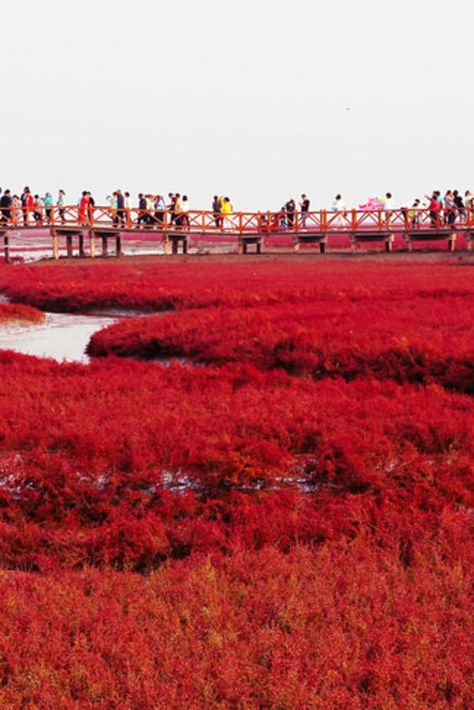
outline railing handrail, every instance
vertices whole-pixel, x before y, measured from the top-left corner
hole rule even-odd
[[[427,227],[446,228],[474,228],[474,210],[470,207],[438,208],[435,212],[427,207],[418,208],[411,207],[365,210],[354,208],[340,210],[326,209],[304,212],[299,210],[259,211],[254,212],[234,211],[228,213],[220,211],[184,209],[176,212],[171,209],[127,207],[119,208],[108,205],[81,206],[77,205],[43,205],[38,210],[33,206],[18,206],[0,207],[0,224],[13,227],[55,227],[67,226],[90,227],[110,226],[124,229],[135,229],[141,227],[157,231],[184,229],[191,231],[213,233],[223,231],[239,234],[247,231],[282,232],[316,231],[320,232],[341,230],[357,231],[367,229],[382,231],[396,231]]]

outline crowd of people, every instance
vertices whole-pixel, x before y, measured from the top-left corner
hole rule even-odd
[[[187,195],[178,193],[168,193],[167,197],[159,194],[139,193],[134,206],[130,192],[118,189],[106,197],[107,211],[114,225],[121,227],[132,225],[145,228],[165,224],[185,228],[190,226],[190,203]],[[4,223],[42,226],[53,221],[65,223],[67,219],[66,193],[63,189],[59,190],[55,200],[49,191],[43,196],[33,193],[27,185],[20,194],[13,194],[10,189],[0,190],[0,221]],[[474,196],[469,189],[463,192],[448,189],[443,197],[437,189],[422,199],[418,198],[409,206],[403,206],[399,210],[409,225],[415,227],[419,225],[423,214],[428,214],[431,226],[450,225],[466,221],[467,216],[474,213]],[[272,219],[272,228],[281,230],[306,229],[312,201],[303,192],[298,203],[291,197],[278,212],[270,213],[265,212],[259,213],[262,228],[269,227]],[[229,197],[214,195],[211,204],[211,214],[215,227],[220,230],[235,227],[232,217],[234,210]],[[95,216],[96,203],[90,191],[84,190],[76,203],[78,223],[82,225],[92,224]],[[388,224],[395,209],[392,194],[388,191],[383,198],[370,198],[366,204],[358,206],[360,211],[379,211],[383,213]],[[336,194],[330,210],[342,218],[347,215],[348,209],[341,194]]]
[[[474,196],[470,190],[465,191],[464,196],[457,190],[447,190],[443,198],[440,191],[436,190],[429,196],[425,196],[425,202],[423,205],[418,198],[413,204],[410,211],[410,220],[413,225],[418,224],[420,208],[428,208],[432,225],[435,226],[441,223],[449,225],[453,225],[457,222],[465,222],[468,214],[471,214],[474,207]]]
[[[146,227],[164,224],[166,217],[168,224],[184,227],[189,227],[190,204],[188,196],[169,192],[167,198],[160,194],[138,193],[136,207],[129,192],[118,189],[105,198],[110,216],[116,226],[125,226],[132,223],[139,227]],[[34,194],[27,185],[19,195],[13,194],[10,189],[0,190],[0,220],[4,223],[22,224],[26,226],[31,224],[39,226],[51,223],[54,209],[55,221],[66,223],[66,192],[61,188],[55,201],[50,191],[43,196]],[[76,204],[79,224],[85,225],[93,223],[96,203],[90,190],[84,190]],[[212,212],[216,228],[223,228],[233,212],[233,207],[229,197],[214,196],[212,203]]]

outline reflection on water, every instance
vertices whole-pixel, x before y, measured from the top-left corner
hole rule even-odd
[[[19,353],[54,359],[58,361],[74,361],[88,363],[90,358],[85,354],[85,350],[91,336],[96,332],[115,322],[116,318],[100,316],[93,316],[62,314],[46,314],[45,323],[28,325],[8,325],[0,326],[0,349],[7,350],[12,350]]]

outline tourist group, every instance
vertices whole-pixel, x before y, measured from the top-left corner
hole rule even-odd
[[[139,193],[135,205],[129,192],[118,189],[106,197],[106,213],[117,227],[133,226],[147,228],[165,224],[183,228],[190,227],[190,203],[187,195],[178,193],[168,193],[167,197],[160,194]],[[27,185],[20,194],[13,194],[10,189],[0,190],[0,221],[5,224],[39,226],[54,222],[66,223],[71,205],[66,202],[66,193],[62,188],[55,199],[50,191],[43,196],[33,193]],[[470,190],[466,190],[463,195],[460,191],[448,189],[443,196],[438,189],[421,199],[417,197],[411,205],[398,208],[411,228],[418,226],[424,214],[432,226],[451,225],[464,222],[474,211],[474,197]],[[274,231],[279,230],[306,229],[311,209],[311,202],[306,194],[302,194],[299,202],[291,198],[276,212],[259,212],[260,227]],[[232,228],[234,209],[229,197],[213,195],[210,212],[216,229]],[[84,190],[74,206],[78,223],[85,226],[94,222],[96,203],[90,191]],[[392,194],[388,191],[383,198],[371,198],[364,204],[360,204],[357,211],[368,212],[378,211],[384,215],[387,225],[396,210]],[[341,194],[336,194],[330,210],[338,216],[332,223],[344,227],[344,220],[353,208],[348,208]]]

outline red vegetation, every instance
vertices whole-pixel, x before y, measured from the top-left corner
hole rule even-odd
[[[87,564],[111,564],[143,571],[156,567],[167,557],[183,557],[195,550],[208,552],[275,544],[286,551],[297,542],[311,542],[354,534],[370,520],[380,534],[398,534],[400,512],[411,506],[404,516],[409,535],[414,536],[427,524],[435,528],[447,504],[466,511],[474,506],[472,486],[474,451],[474,405],[470,399],[449,395],[438,389],[425,390],[362,381],[351,384],[328,380],[313,384],[282,375],[263,375],[248,369],[164,368],[132,362],[102,362],[91,367],[75,365],[65,366],[9,354],[2,357],[2,371],[8,384],[0,401],[0,438],[2,450],[1,528],[0,563],[11,568],[48,569],[52,562],[71,567]]]
[[[386,293],[389,297],[423,292],[442,296],[449,291],[474,296],[474,286],[469,262],[458,257],[426,264],[412,255],[408,261],[354,261],[347,259],[294,258],[284,259],[274,257],[246,258],[244,262],[235,257],[223,258],[205,258],[142,260],[129,259],[123,262],[61,262],[10,267],[0,266],[0,290],[10,295],[13,300],[51,311],[83,312],[89,309],[109,307],[138,309],[146,312],[223,305],[233,306],[312,301],[315,297],[329,300],[346,296],[368,298]]]
[[[282,708],[351,709],[382,708],[470,708],[473,700],[472,616],[473,555],[470,541],[459,521],[448,519],[436,545],[427,534],[417,541],[409,568],[402,564],[398,545],[375,546],[363,535],[349,545],[342,542],[313,549],[301,546],[286,555],[272,549],[208,558],[197,557],[165,566],[160,572],[145,576],[108,571],[58,572],[42,576],[5,573],[0,576],[0,612],[2,623],[0,681],[0,704],[5,707],[70,708],[74,707],[133,708]]]
[[[25,323],[38,323],[44,320],[44,314],[35,308],[23,305],[17,304],[0,303],[0,324]]]
[[[357,376],[391,378],[399,382],[437,382],[443,386],[463,392],[474,393],[474,316],[471,309],[472,297],[470,293],[429,294],[422,292],[402,296],[394,293],[377,295],[343,295],[336,299],[314,298],[311,303],[276,304],[250,308],[213,308],[197,315],[191,311],[121,321],[94,335],[87,350],[94,356],[117,355],[147,358],[184,357],[207,363],[245,362],[263,369],[282,368],[294,375],[309,375],[315,378],[339,376],[349,380]]]
[[[474,408],[471,359],[473,279],[469,268],[453,264],[421,266],[334,263],[277,262],[229,264],[211,262],[96,265],[0,268],[0,280],[13,298],[51,307],[117,306],[131,308],[198,307],[202,310],[124,320],[94,337],[89,350],[100,355],[185,356],[207,364],[163,365],[105,356],[88,365],[61,364],[0,351],[0,705],[7,707],[244,708],[468,708],[474,703],[473,659]]]

